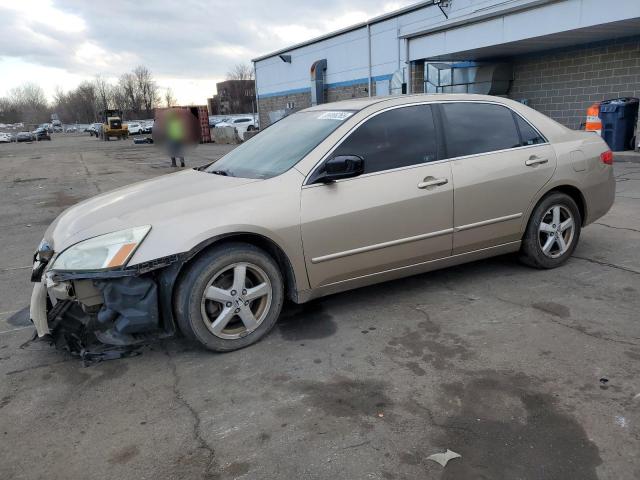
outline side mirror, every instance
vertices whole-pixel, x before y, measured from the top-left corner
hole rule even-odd
[[[364,173],[364,160],[362,157],[355,155],[344,155],[334,157],[326,161],[322,172],[315,182],[330,183],[340,179],[350,178],[358,176]]]

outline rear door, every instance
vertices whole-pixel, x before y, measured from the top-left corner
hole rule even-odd
[[[537,130],[520,116],[503,105],[478,102],[453,102],[441,104],[447,154],[450,159],[454,184],[454,226],[453,255],[521,240],[523,216],[535,194],[551,179],[556,167],[556,158],[554,150]]]
[[[453,206],[453,194],[450,164],[445,160],[439,160],[437,134],[432,108],[428,105],[411,105],[384,111],[368,119],[356,129],[328,155],[327,159],[340,155],[359,155],[364,159],[365,171],[363,175],[329,184],[313,184],[313,173],[301,193],[301,225],[305,259],[310,282],[312,288],[402,267],[450,255],[452,246]]]

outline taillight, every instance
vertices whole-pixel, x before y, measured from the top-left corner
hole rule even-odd
[[[603,163],[608,165],[612,165],[613,163],[613,152],[610,150],[604,151],[606,152],[601,153],[600,158]]]

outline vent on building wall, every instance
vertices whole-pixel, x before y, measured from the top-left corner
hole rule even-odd
[[[327,63],[326,59],[315,61],[313,64],[310,71],[311,77],[311,106],[325,103],[324,100],[325,78],[325,74],[327,67]]]

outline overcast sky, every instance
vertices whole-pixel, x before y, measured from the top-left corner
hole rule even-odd
[[[50,97],[57,85],[68,91],[84,79],[92,79],[97,73],[112,79],[140,64],[149,67],[161,88],[171,87],[180,103],[202,103],[215,92],[215,83],[224,79],[227,72],[237,63],[249,63],[251,59],[274,50],[330,32],[413,3],[418,0],[240,0],[145,0],[139,1],[111,0],[0,0],[0,96],[4,96],[9,89],[28,81],[39,83]]]

